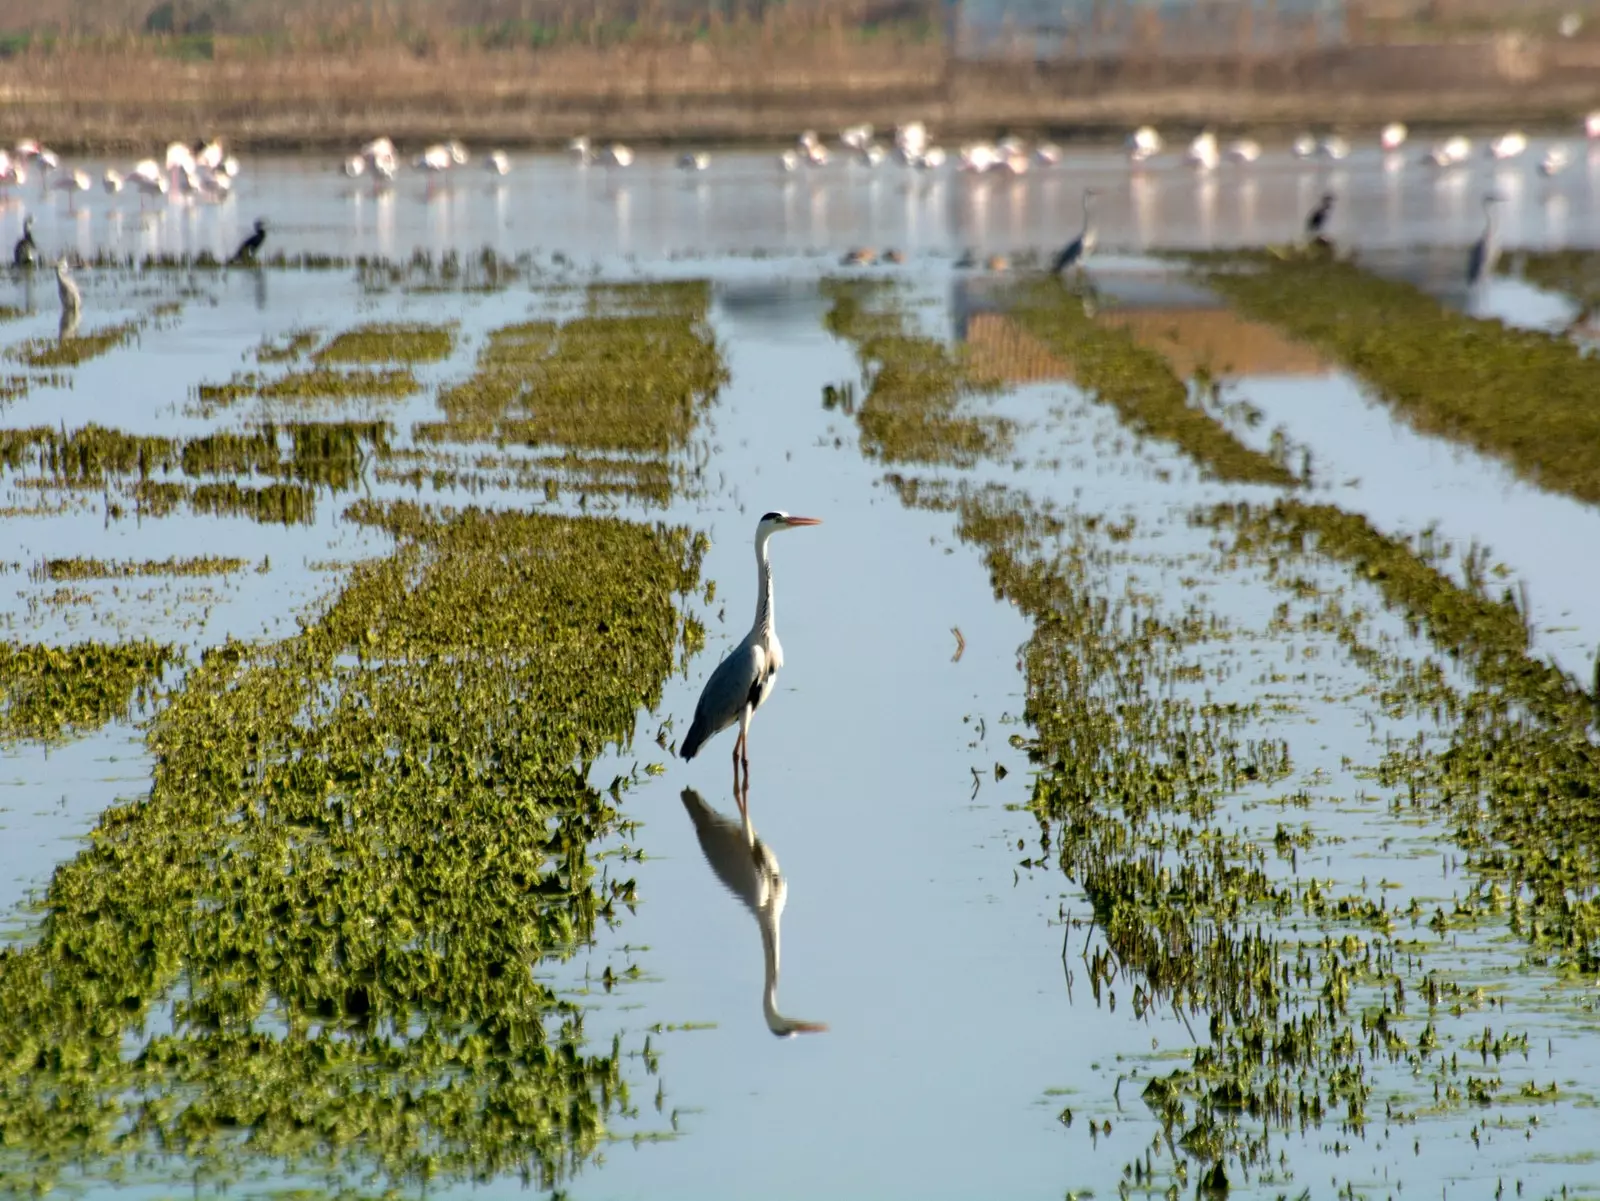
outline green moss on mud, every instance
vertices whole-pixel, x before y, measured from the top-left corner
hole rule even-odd
[[[84,642],[67,646],[0,644],[0,743],[18,740],[52,741],[88,731],[125,715],[161,678],[164,668],[176,658],[173,647],[145,641],[122,644]]]
[[[160,561],[117,561],[80,557],[45,560],[40,574],[46,579],[56,581],[90,579],[110,579],[157,576],[195,576],[227,574],[243,570],[247,565],[244,559],[219,556],[193,556],[179,559],[175,557]]]
[[[824,324],[832,334],[853,344],[862,367],[867,396],[856,413],[864,452],[889,464],[917,462],[969,466],[981,458],[998,456],[1008,449],[1015,433],[1012,423],[1003,418],[971,411],[971,400],[986,390],[942,341],[915,334],[898,289],[883,282],[833,279],[822,281],[824,298],[832,302]]]
[[[257,647],[231,642],[206,654],[149,732],[155,767],[149,796],[106,813],[85,852],[55,871],[36,942],[0,951],[0,1170],[14,1188],[46,1189],[66,1175],[111,1181],[132,1170],[179,1184],[264,1170],[327,1174],[413,1190],[421,1181],[472,1182],[511,1172],[544,1189],[579,1169],[629,1102],[620,1043],[588,1044],[580,1010],[544,978],[543,967],[566,959],[635,900],[632,880],[598,870],[589,848],[619,823],[615,797],[586,782],[595,756],[630,739],[639,708],[655,704],[687,631],[673,599],[696,588],[705,542],[684,530],[616,521],[470,512],[437,521],[414,509],[393,555],[355,568],[346,588],[293,638]]]
[[[1592,503],[1600,499],[1600,361],[1561,335],[1509,327],[1498,321],[1475,319],[1445,307],[1412,285],[1380,278],[1350,264],[1320,259],[1280,260],[1266,254],[1231,257],[1228,270],[1212,270],[1207,281],[1250,317],[1273,324],[1339,360],[1376,389],[1379,396],[1421,432],[1461,442],[1500,460],[1534,484]]]
[[[317,363],[373,363],[396,362],[414,363],[437,362],[448,358],[454,348],[454,327],[419,323],[374,323],[341,333],[313,356]]]

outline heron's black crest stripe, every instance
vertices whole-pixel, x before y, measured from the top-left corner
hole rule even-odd
[[[782,521],[785,515],[777,511],[769,511],[762,516],[760,522],[777,521]]]

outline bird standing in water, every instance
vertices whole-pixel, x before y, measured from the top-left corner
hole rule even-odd
[[[1334,193],[1328,192],[1323,195],[1319,203],[1308,216],[1306,224],[1307,237],[1312,241],[1320,243],[1325,241],[1324,233],[1332,214],[1335,198]]]
[[[774,587],[767,542],[776,532],[821,524],[818,518],[792,516],[782,511],[770,511],[760,518],[755,539],[759,576],[758,606],[751,630],[713,672],[700,697],[692,724],[679,750],[682,759],[691,760],[709,738],[737,723],[741,729],[733,749],[734,791],[741,813],[746,815],[749,783],[748,732],[752,716],[771,693],[784,658],[775,628]],[[745,772],[741,790],[739,772],[742,763]]]
[[[1058,274],[1074,266],[1082,267],[1083,261],[1093,252],[1097,239],[1097,231],[1092,221],[1091,208],[1092,199],[1098,194],[1091,188],[1083,191],[1083,225],[1079,235],[1058,254],[1052,266],[1052,274]]]
[[[75,281],[71,276],[68,260],[64,256],[57,261],[56,270],[58,285],[58,293],[64,317],[74,317],[80,313],[82,305],[81,294]]]
[[[1485,276],[1492,274],[1499,256],[1499,244],[1494,224],[1494,211],[1492,206],[1501,201],[1502,197],[1490,193],[1483,198],[1485,225],[1483,234],[1470,250],[1467,274],[1468,286],[1477,286]]]
[[[230,261],[232,263],[255,262],[258,254],[266,238],[267,230],[263,219],[258,218],[255,222],[252,234],[243,241]]]
[[[34,218],[29,214],[24,220],[22,237],[15,243],[13,255],[13,265],[18,268],[35,266],[38,261],[38,252],[33,237]]]

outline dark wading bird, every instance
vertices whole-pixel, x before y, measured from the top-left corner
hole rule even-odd
[[[1485,230],[1469,253],[1467,280],[1469,286],[1477,285],[1486,275],[1492,274],[1499,255],[1499,245],[1494,223],[1493,205],[1501,201],[1502,197],[1493,194],[1485,195],[1482,203],[1485,217]]]
[[[1052,265],[1052,273],[1057,275],[1075,266],[1082,267],[1083,261],[1093,252],[1097,239],[1097,231],[1092,221],[1091,208],[1093,198],[1098,194],[1094,188],[1084,189],[1082,200],[1083,210],[1083,226],[1078,236],[1058,253]]]
[[[254,262],[265,240],[267,233],[266,225],[263,219],[258,218],[254,223],[253,232],[241,243],[230,262],[234,264]]]
[[[752,716],[770,694],[784,659],[775,628],[773,578],[766,544],[775,532],[821,524],[818,518],[792,516],[780,510],[763,514],[756,531],[755,546],[759,572],[759,586],[756,616],[750,632],[713,672],[698,701],[694,719],[679,751],[682,758],[690,761],[709,738],[737,723],[740,729],[733,749],[734,791],[741,813],[746,813],[749,783],[748,732]],[[742,791],[739,776],[741,762],[745,771]]]
[[[780,1037],[828,1031],[825,1024],[786,1017],[777,1010],[777,994],[780,965],[780,921],[787,897],[787,885],[773,851],[757,837],[746,815],[741,823],[717,813],[692,789],[684,789],[680,797],[693,822],[703,854],[718,879],[754,914],[760,927],[764,956],[763,1013],[770,1032]]]
[[[38,252],[33,237],[34,218],[29,214],[24,220],[22,237],[14,244],[13,261],[14,268],[31,267],[38,262]]]
[[[1311,242],[1318,244],[1326,244],[1325,232],[1332,215],[1335,198],[1334,193],[1329,192],[1323,194],[1319,203],[1308,215],[1306,223],[1306,235]]]

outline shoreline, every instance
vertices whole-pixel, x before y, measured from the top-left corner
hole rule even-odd
[[[1399,119],[1419,134],[1515,124],[1534,131],[1582,136],[1582,115],[1600,106],[1600,69],[1552,69],[1530,77],[1498,78],[1484,70],[1483,46],[1359,47],[1295,59],[1173,64],[949,60],[937,46],[831,48],[808,54],[758,46],[712,52],[701,46],[536,53],[479,53],[423,58],[393,53],[175,63],[147,54],[75,54],[0,62],[0,143],[32,137],[68,154],[147,153],[171,140],[219,136],[239,151],[258,153],[349,153],[364,140],[387,134],[408,154],[442,138],[520,150],[563,147],[577,133],[642,147],[787,145],[804,128],[824,134],[864,120],[885,129],[912,119],[924,120],[943,144],[1004,133],[1112,143],[1146,122],[1177,138],[1207,128],[1271,140],[1305,131],[1359,133]]]

